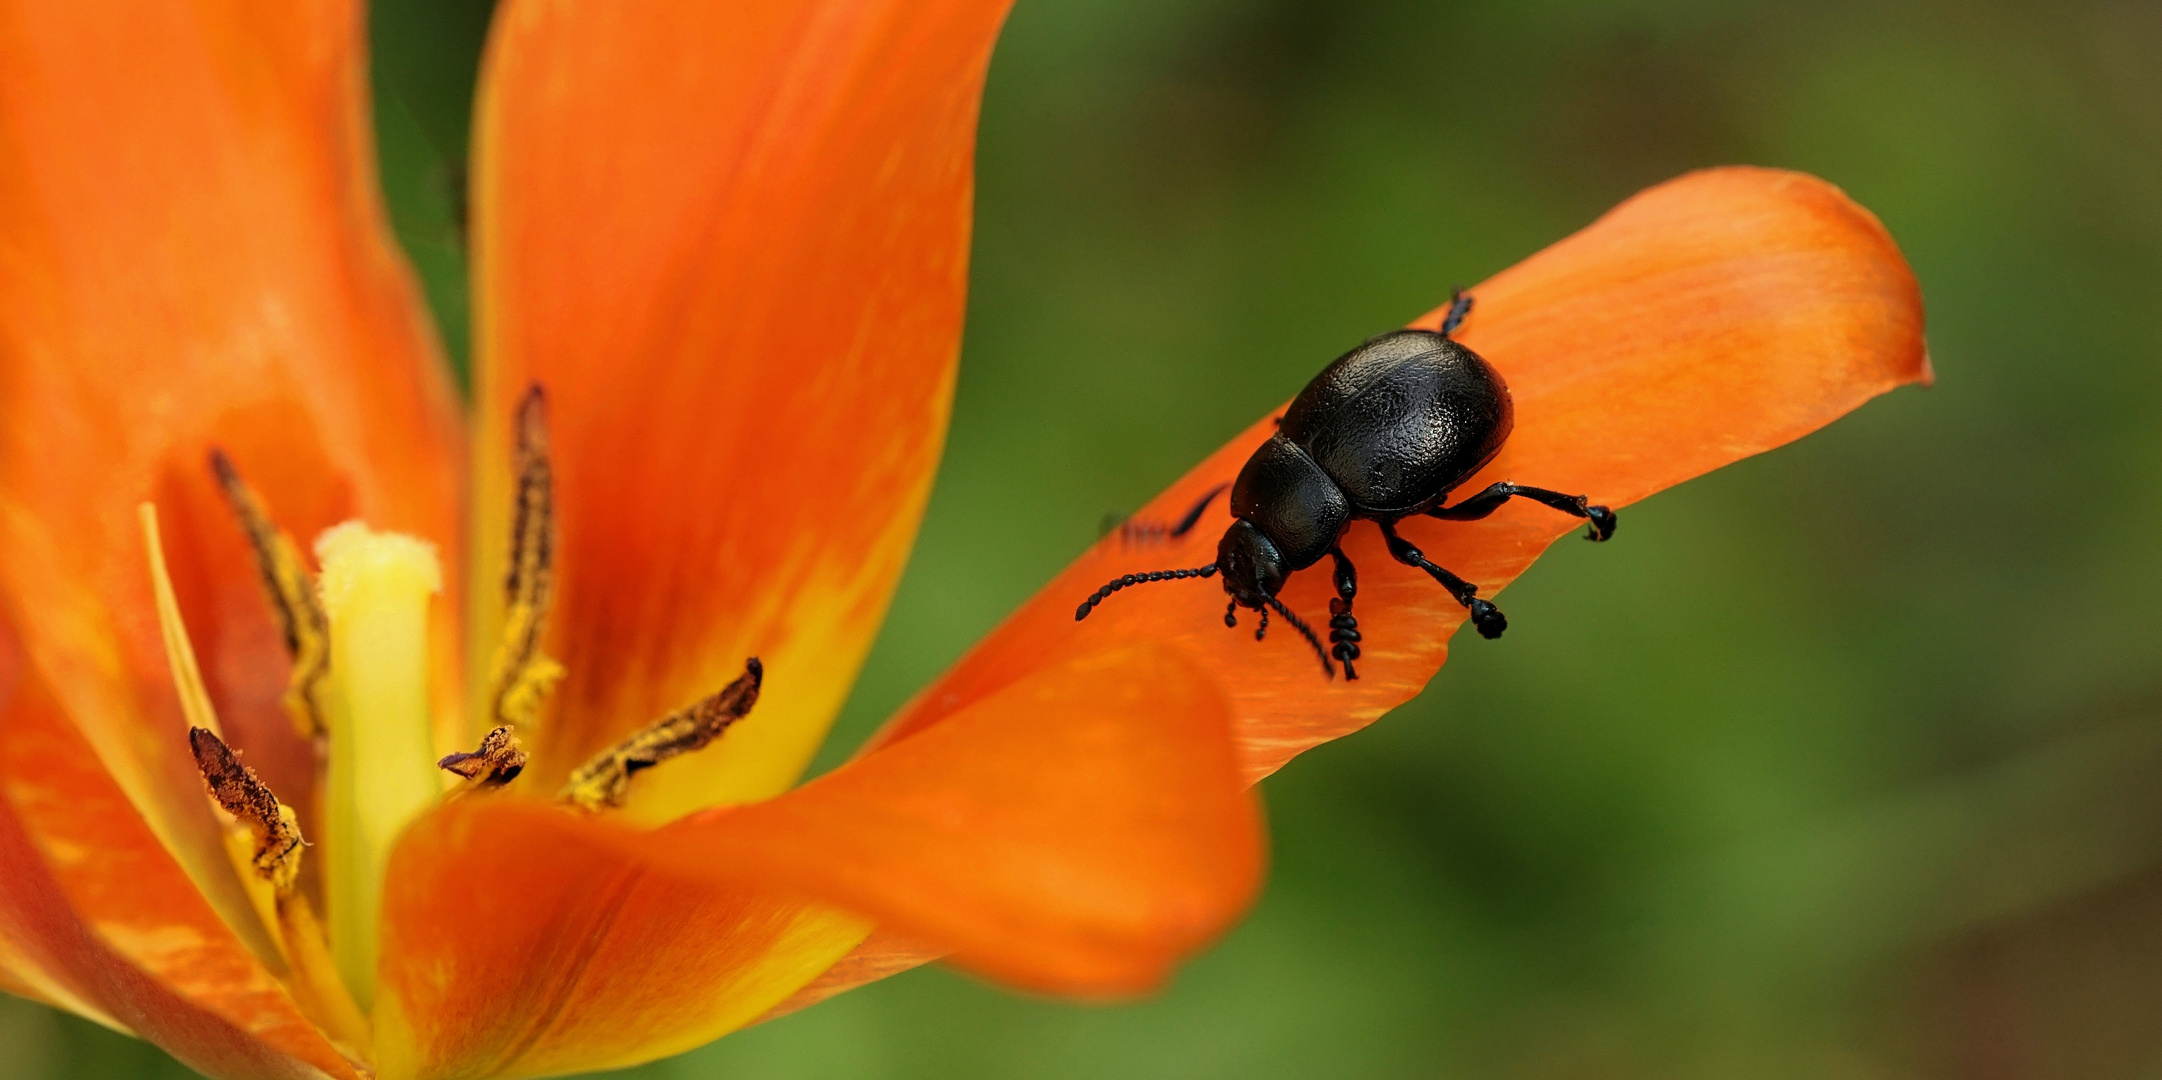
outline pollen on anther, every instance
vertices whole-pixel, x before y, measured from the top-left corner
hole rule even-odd
[[[454,753],[441,758],[437,763],[438,767],[472,782],[472,790],[489,790],[503,786],[516,778],[524,769],[528,758],[511,727],[502,724],[486,734],[475,751]]]
[[[224,810],[247,827],[256,839],[252,866],[282,893],[290,890],[297,878],[304,841],[292,808],[282,805],[270,790],[222,739],[204,727],[193,727],[189,732],[191,750],[211,795]]]
[[[559,793],[558,799],[591,813],[622,806],[628,796],[633,775],[669,759],[705,747],[750,712],[759,697],[764,671],[759,658],[748,658],[745,673],[722,690],[635,733],[579,766]]]

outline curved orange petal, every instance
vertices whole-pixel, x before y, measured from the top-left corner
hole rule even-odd
[[[207,902],[154,835],[34,674],[0,698],[0,956],[9,956],[22,982],[53,1004],[134,1031],[198,1069],[219,1077],[357,1077],[354,1068],[324,1038]]]
[[[673,1052],[754,1020],[828,969],[864,937],[867,922],[819,937],[817,955],[786,936],[808,917],[838,928],[838,908],[877,922],[885,932],[953,951],[960,964],[1020,987],[1093,996],[1149,989],[1244,910],[1259,884],[1263,857],[1258,812],[1236,773],[1224,703],[1209,676],[1178,657],[1143,649],[1086,657],[1032,675],[939,726],[767,802],[708,811],[648,833],[517,798],[457,801],[415,825],[396,853],[387,903],[385,975],[399,1029],[417,1049],[416,1077],[507,1065],[517,1074],[612,1064]]]
[[[305,806],[305,762],[277,705],[285,664],[252,563],[207,474],[206,448],[222,442],[288,522],[302,531],[352,512],[457,548],[457,416],[409,275],[389,239],[377,200],[365,105],[361,12],[355,3],[270,4],[233,1],[125,7],[16,1],[0,8],[0,250],[0,499],[0,610],[19,628],[29,660],[158,836],[231,922],[268,950],[226,862],[187,746],[154,616],[135,504],[153,498],[166,508],[176,576],[214,694],[237,736],[294,804]]]
[[[948,951],[881,928],[875,931],[840,960],[754,1021],[760,1023],[786,1015],[850,990],[943,958]]]
[[[1460,491],[1508,478],[1623,505],[1726,464],[1799,438],[1895,386],[1928,379],[1920,293],[1906,262],[1876,219],[1833,186],[1803,174],[1729,167],[1690,174],[1639,194],[1584,229],[1474,289],[1477,305],[1460,337],[1503,372],[1516,402],[1515,430],[1499,458]],[[1393,563],[1373,526],[1355,523],[1343,544],[1359,569],[1358,615],[1364,637],[1358,682],[1325,681],[1305,643],[1281,630],[1261,645],[1220,625],[1225,598],[1216,581],[1166,584],[1119,594],[1080,624],[1074,606],[1098,586],[1121,573],[1210,563],[1229,515],[1222,500],[1184,540],[1140,552],[1123,549],[1115,535],[1085,554],[905,709],[880,737],[886,742],[938,723],[1057,656],[1124,641],[1174,642],[1216,672],[1234,703],[1245,775],[1257,781],[1303,750],[1356,730],[1417,693],[1439,668],[1464,611],[1422,572]],[[1582,526],[1573,518],[1518,500],[1480,523],[1409,520],[1399,530],[1437,562],[1476,583],[1487,597],[1518,575],[1556,538]],[[1150,518],[1175,519],[1203,493],[1230,480],[1274,426],[1265,417],[1189,473],[1141,512]],[[1320,626],[1333,592],[1325,567],[1295,575],[1281,595]],[[1414,325],[1437,326],[1439,308]]]
[[[860,918],[759,890],[722,887],[666,876],[553,819],[564,812],[535,807],[542,820],[499,817],[469,803],[432,816],[410,830],[387,882],[376,1013],[376,1063],[381,1079],[540,1076],[623,1067],[685,1051],[745,1025],[848,952],[870,929]]]
[[[771,674],[757,711],[720,746],[643,785],[630,811],[653,822],[713,803],[773,796],[800,776],[847,693],[886,606],[915,534],[945,431],[963,312],[975,120],[987,58],[1008,0],[806,0],[753,4],[514,1],[499,9],[479,95],[476,189],[478,484],[473,642],[485,651],[498,634],[508,509],[506,419],[529,380],[550,390],[560,529],[560,586],[547,649],[570,670],[535,746],[534,777],[548,783],[623,734],[724,685],[757,653]]]

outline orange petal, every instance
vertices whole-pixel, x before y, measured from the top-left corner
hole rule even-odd
[[[562,577],[547,649],[569,668],[550,723],[535,741],[531,775],[547,784],[625,733],[726,684],[755,653],[772,673],[755,715],[731,731],[727,745],[644,779],[631,812],[657,822],[700,806],[776,795],[799,777],[843,700],[887,604],[916,531],[945,432],[963,313],[975,124],[986,60],[1008,0],[806,0],[742,5],[673,0],[627,4],[519,0],[501,7],[485,67],[477,124],[478,488],[473,608],[479,649],[497,638],[509,507],[506,426],[515,398],[534,379],[550,390]]]
[[[874,932],[847,955],[813,980],[759,1017],[755,1024],[779,1018],[847,991],[943,958],[947,950],[918,942],[884,929]]]
[[[1017,986],[1095,996],[1147,989],[1245,909],[1260,881],[1262,848],[1257,811],[1236,776],[1223,702],[1208,676],[1181,659],[1145,650],[1124,650],[1037,673],[939,727],[766,802],[705,812],[650,833],[515,797],[455,802],[414,826],[396,854],[387,901],[384,979],[397,1020],[379,1028],[379,1047],[397,1030],[417,1049],[412,1075],[429,1077],[508,1066],[514,1074],[622,1063],[676,1051],[760,1017],[850,952],[869,924],[818,937],[819,955],[788,938],[803,919],[841,920],[826,904],[877,921],[886,933],[956,952],[959,963]]]
[[[409,829],[387,880],[376,1012],[376,1062],[382,1079],[549,1075],[624,1067],[691,1049],[747,1024],[847,953],[870,929],[860,918],[753,889],[723,887],[666,876],[594,838],[563,810],[518,802],[523,814],[499,812],[503,801],[456,803]]]
[[[299,760],[277,703],[286,668],[252,564],[210,481],[204,453],[221,442],[290,524],[303,531],[349,512],[455,546],[459,447],[453,403],[409,275],[389,239],[374,187],[358,5],[213,2],[124,8],[15,0],[0,11],[0,262],[0,610],[19,627],[28,657],[128,796],[236,928],[255,922],[232,879],[187,746],[157,629],[134,506],[146,497],[166,505],[178,584],[212,689],[240,744],[256,752],[275,782]]]
[[[46,1001],[140,1034],[196,1068],[217,1077],[354,1077],[356,1072],[303,1016],[276,981],[195,889],[36,678],[30,675],[0,705],[0,949],[19,979]]]
[[[1895,245],[1873,216],[1820,179],[1778,170],[1730,168],[1693,173],[1637,195],[1586,228],[1473,290],[1478,304],[1460,336],[1502,371],[1515,399],[1515,429],[1502,454],[1462,492],[1503,478],[1589,496],[1615,507],[1810,433],[1890,388],[1928,379],[1919,289]],[[881,735],[884,742],[922,730],[1061,655],[1123,641],[1171,641],[1216,672],[1232,699],[1246,777],[1257,781],[1303,750],[1356,730],[1420,691],[1445,660],[1447,639],[1466,615],[1429,577],[1392,561],[1373,526],[1354,523],[1343,545],[1360,570],[1356,610],[1364,637],[1358,682],[1325,681],[1305,643],[1281,630],[1261,645],[1220,625],[1225,598],[1216,581],[1161,584],[1116,595],[1081,624],[1073,619],[1076,604],[1103,582],[1128,572],[1209,564],[1229,515],[1221,499],[1184,540],[1141,551],[1123,549],[1115,535],[1085,554],[916,700]],[[1518,500],[1480,523],[1409,520],[1399,530],[1438,563],[1474,582],[1487,597],[1516,577],[1556,538],[1582,527],[1576,519]],[[1230,480],[1274,426],[1264,417],[1144,508],[1144,518],[1174,520],[1205,491]],[[1281,595],[1318,627],[1333,591],[1324,568],[1295,575]],[[1437,326],[1440,308],[1415,325]]]

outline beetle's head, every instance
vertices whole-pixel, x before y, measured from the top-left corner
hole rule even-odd
[[[1259,610],[1282,586],[1285,576],[1282,557],[1277,547],[1261,530],[1244,518],[1231,525],[1220,541],[1217,562],[1226,592],[1241,606]]]

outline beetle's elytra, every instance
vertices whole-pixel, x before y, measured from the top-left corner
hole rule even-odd
[[[1468,581],[1431,561],[1396,533],[1396,523],[1415,514],[1459,522],[1484,518],[1512,497],[1522,497],[1589,521],[1588,540],[1610,539],[1618,522],[1612,511],[1583,497],[1506,482],[1496,483],[1450,507],[1446,497],[1493,459],[1513,429],[1513,411],[1507,386],[1491,364],[1451,337],[1471,308],[1473,298],[1458,291],[1439,331],[1405,330],[1377,336],[1332,362],[1295,397],[1274,434],[1248,459],[1230,489],[1230,508],[1236,519],[1220,540],[1217,561],[1201,567],[1124,575],[1094,592],[1075,611],[1078,621],[1117,590],[1144,583],[1221,575],[1230,600],[1223,619],[1233,627],[1240,606],[1260,612],[1257,640],[1265,634],[1270,610],[1287,620],[1312,645],[1331,678],[1330,656],[1343,663],[1346,679],[1354,679],[1361,637],[1352,611],[1357,572],[1338,542],[1353,521],[1375,521],[1394,559],[1427,572],[1464,606],[1482,637],[1498,638],[1507,626],[1505,616]],[[1331,601],[1330,648],[1325,651],[1315,633],[1276,597],[1287,577],[1326,558],[1332,558],[1337,597]],[[1224,487],[1207,493],[1169,534],[1183,535]]]

